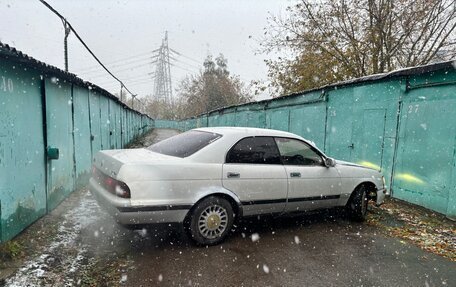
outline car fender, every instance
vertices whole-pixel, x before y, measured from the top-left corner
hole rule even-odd
[[[384,195],[383,192],[384,188],[379,184],[377,179],[375,178],[369,177],[366,177],[362,178],[355,178],[351,179],[349,182],[346,182],[345,187],[346,192],[341,194],[341,200],[340,204],[344,206],[345,205],[346,205],[349,200],[352,196],[355,191],[360,185],[365,184],[369,184],[374,188],[378,195],[378,197],[376,203],[378,204],[383,202]]]
[[[237,206],[238,211],[239,215],[237,216],[242,217],[243,211],[242,204],[240,200],[236,194],[229,190],[221,186],[207,186],[209,187],[200,188],[200,189],[196,191],[195,201],[191,204],[194,206],[200,201],[205,198],[212,195],[221,195],[229,197]]]

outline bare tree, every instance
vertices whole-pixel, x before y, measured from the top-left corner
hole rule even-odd
[[[303,0],[295,5],[287,7],[287,17],[271,16],[262,43],[265,52],[287,50],[293,52],[294,58],[280,59],[267,62],[273,83],[285,92],[292,92],[302,88],[310,88],[330,83],[335,80],[340,80],[390,71],[394,69],[425,64],[433,61],[450,59],[456,57],[456,2],[452,0],[325,0],[319,1]],[[311,76],[305,67],[311,67],[315,76]]]

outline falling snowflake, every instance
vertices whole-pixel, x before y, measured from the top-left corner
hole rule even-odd
[[[137,232],[143,237],[145,237],[147,234],[147,229],[145,228],[142,229]]]
[[[265,264],[263,264],[263,271],[268,274],[269,272],[269,267]]]
[[[259,234],[257,233],[253,233],[251,236],[252,243],[253,242],[255,242],[259,240],[260,238]]]
[[[296,244],[300,244],[300,240],[298,236],[296,236],[295,235],[294,240]]]

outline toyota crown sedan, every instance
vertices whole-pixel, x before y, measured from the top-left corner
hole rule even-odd
[[[345,207],[351,218],[360,221],[365,219],[369,200],[375,201],[377,205],[382,204],[386,192],[384,179],[379,171],[328,157],[311,142],[295,134],[276,130],[234,127],[196,128],[144,148],[117,150],[106,150],[98,152],[94,158],[90,189],[97,199],[120,224],[130,226],[159,223],[181,223],[196,243],[202,245],[216,244],[224,240],[236,220],[245,216],[269,214],[283,214],[335,207]]]

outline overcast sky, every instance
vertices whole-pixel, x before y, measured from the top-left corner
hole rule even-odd
[[[174,84],[189,74],[197,72],[206,56],[210,53],[215,56],[222,52],[228,60],[228,67],[231,72],[238,75],[245,82],[267,79],[267,69],[263,60],[269,56],[255,53],[259,46],[257,39],[261,38],[269,13],[276,14],[283,13],[290,2],[286,0],[214,1],[187,1],[155,0],[148,1],[132,0],[128,1],[88,0],[46,0],[66,18],[100,59],[107,64],[118,77],[124,80],[126,84],[133,92],[143,96],[151,93],[153,89],[153,80],[148,78],[148,74],[156,69],[150,62],[151,51],[159,47],[166,31],[168,31],[169,46],[184,56],[175,56],[176,60],[171,68],[172,80]],[[37,0],[0,0],[0,41],[11,45],[35,58],[63,69],[63,42],[64,30],[60,19]],[[69,70],[84,79],[95,83],[112,92],[116,92],[121,88],[96,66],[95,62],[72,34],[69,39]]]

